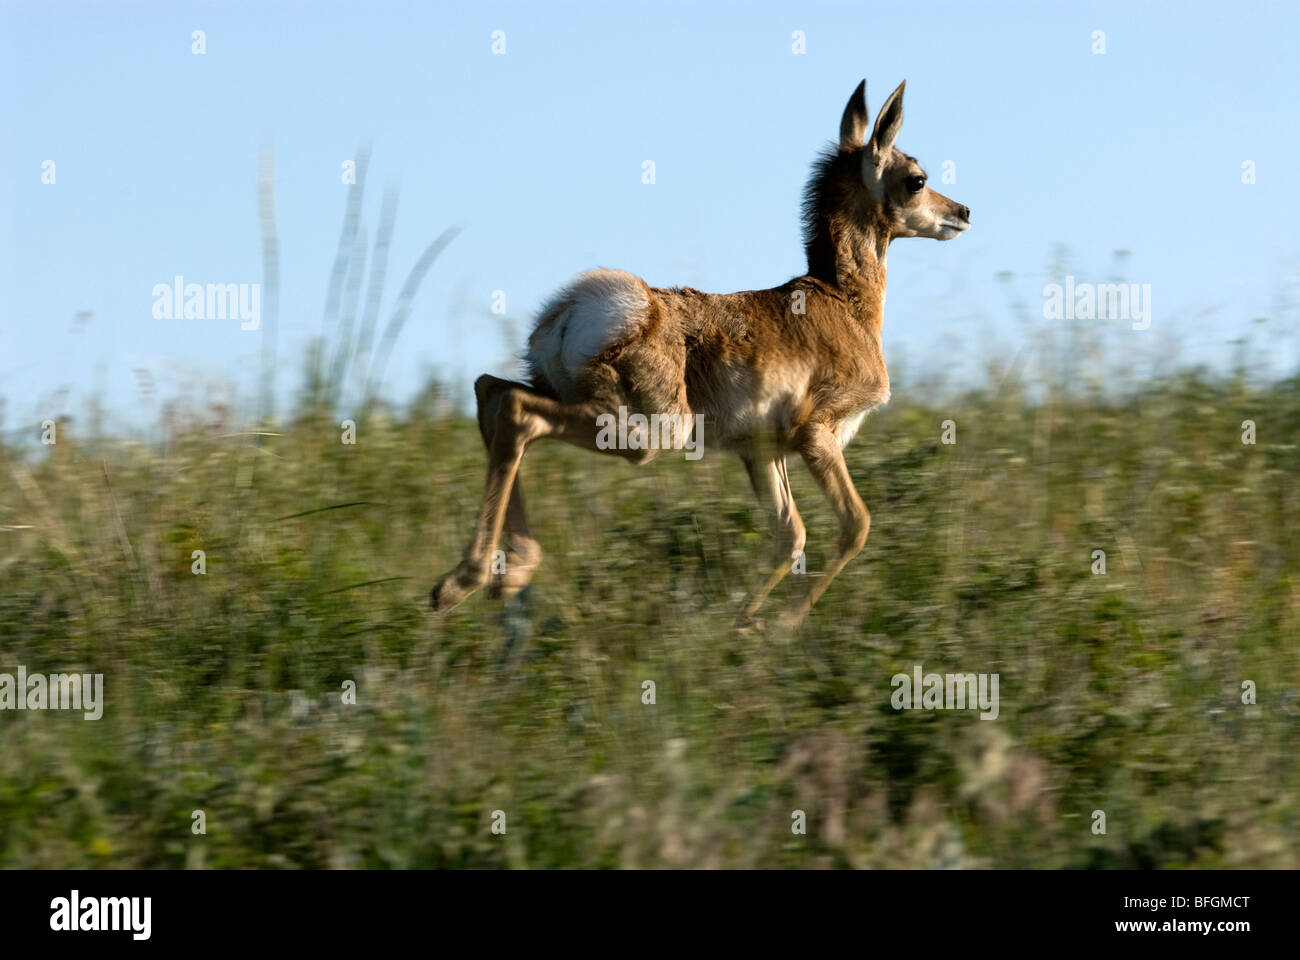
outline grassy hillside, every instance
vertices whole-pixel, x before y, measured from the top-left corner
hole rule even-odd
[[[60,712],[0,712],[0,867],[1300,867],[1300,447],[1300,383],[1261,388],[1189,374],[1144,386],[1122,401],[1051,395],[1033,404],[1015,381],[972,392],[938,410],[909,405],[926,391],[904,391],[865,424],[848,461],[873,518],[870,540],[797,634],[735,635],[729,625],[768,548],[769,521],[754,504],[740,463],[712,451],[696,463],[671,455],[642,469],[550,443],[530,451],[522,475],[532,519],[547,556],[531,588],[506,606],[479,594],[441,621],[426,612],[427,589],[461,555],[481,493],[485,456],[471,420],[435,416],[436,403],[360,418],[354,446],[341,443],[339,420],[306,404],[294,418],[251,430],[218,419],[173,417],[153,446],[85,435],[65,421],[53,447],[0,448],[0,672],[103,672],[107,705],[100,721]],[[1000,674],[1000,713],[892,710],[890,677],[920,664],[928,671]],[[836,524],[801,464],[791,474],[809,532],[808,577],[818,574],[835,540]],[[793,576],[772,595],[769,615],[805,585]],[[791,834],[793,810],[807,812],[807,835]],[[1257,444],[1241,443],[1244,419],[1257,422]],[[940,423],[954,420],[957,443],[940,443]],[[1256,684],[1258,704],[1242,705],[1242,681]],[[193,550],[206,552],[206,575],[192,574]],[[506,834],[492,834],[492,810],[505,811]],[[207,834],[191,833],[193,811],[205,812]],[[1093,550],[1106,551],[1106,574],[1093,574]],[[1092,833],[1094,810],[1106,812],[1106,835]],[[656,704],[641,703],[645,680],[656,683]],[[356,704],[341,702],[344,682],[356,682]]]

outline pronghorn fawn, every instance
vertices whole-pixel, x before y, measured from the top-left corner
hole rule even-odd
[[[970,227],[969,209],[930,189],[919,163],[894,146],[901,125],[904,82],[886,99],[868,136],[865,80],[853,93],[842,115],[838,144],[818,159],[806,188],[802,212],[807,272],[774,289],[710,295],[687,287],[659,289],[626,272],[602,269],[586,273],[558,293],[544,308],[529,340],[527,384],[484,375],[475,382],[479,424],[489,457],[485,493],[473,536],[459,564],[439,581],[430,594],[433,610],[449,610],[489,583],[497,595],[512,595],[528,583],[542,553],[529,529],[516,473],[530,443],[548,437],[644,463],[669,446],[681,450],[699,442],[740,456],[758,498],[775,513],[778,531],[774,552],[740,610],[736,624],[746,626],[805,546],[805,529],[792,497],[786,463],[789,454],[800,455],[839,518],[840,535],[833,559],[793,608],[789,623],[797,625],[867,539],[871,516],[853,485],[842,451],[871,409],[888,401],[890,390],[881,344],[888,246],[897,237],[952,239]],[[641,433],[624,444],[608,443],[608,426],[616,415]],[[671,444],[646,443],[645,421],[686,426],[668,433]],[[506,537],[504,570],[491,562],[504,527]]]

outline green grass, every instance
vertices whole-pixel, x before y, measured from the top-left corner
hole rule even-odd
[[[1187,374],[1146,384],[1119,401],[1051,392],[1033,404],[1017,382],[970,392],[937,410],[914,405],[927,391],[899,389],[848,450],[851,472],[874,517],[869,541],[795,635],[737,636],[729,624],[768,550],[769,522],[753,502],[740,463],[712,451],[693,464],[671,454],[641,469],[551,443],[531,450],[522,472],[531,518],[547,555],[530,590],[505,606],[480,593],[443,620],[426,611],[428,587],[460,558],[481,494],[485,456],[472,420],[434,416],[432,403],[361,418],[355,446],[340,444],[339,420],[312,407],[255,435],[230,424],[173,419],[154,446],[83,435],[67,421],[54,447],[0,450],[0,672],[103,672],[107,705],[99,722],[60,712],[0,712],[0,867],[130,867],[1298,867],[1300,711],[1300,387]],[[1000,673],[1000,719],[988,723],[970,711],[894,712],[889,678],[918,664],[930,671]],[[835,543],[836,523],[801,465],[791,465],[796,497],[809,529],[809,576],[818,574]],[[807,584],[791,576],[767,602],[767,617]],[[791,811],[807,811],[808,835],[791,835]],[[1240,422],[1257,421],[1258,444],[1242,445]],[[957,422],[957,444],[938,442],[943,419]],[[206,576],[191,574],[192,550],[206,551]],[[506,811],[507,833],[491,833],[491,811]],[[1106,811],[1107,835],[1092,834],[1092,811]],[[1244,680],[1258,685],[1258,704],[1241,704]],[[194,810],[206,812],[207,835],[190,833]],[[1091,573],[1095,549],[1107,553],[1106,575]],[[641,703],[644,680],[656,682],[657,704]],[[347,680],[356,682],[357,704],[340,702]]]

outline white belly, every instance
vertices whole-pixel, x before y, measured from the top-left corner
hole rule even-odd
[[[887,386],[882,396],[878,401],[863,407],[847,416],[840,422],[837,431],[838,438],[841,449],[847,446],[857,433],[863,421],[872,410],[888,402],[890,394]]]

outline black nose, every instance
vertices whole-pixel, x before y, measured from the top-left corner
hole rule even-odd
[[[962,205],[959,208],[960,214],[963,220],[970,221],[970,211],[968,206]]]

